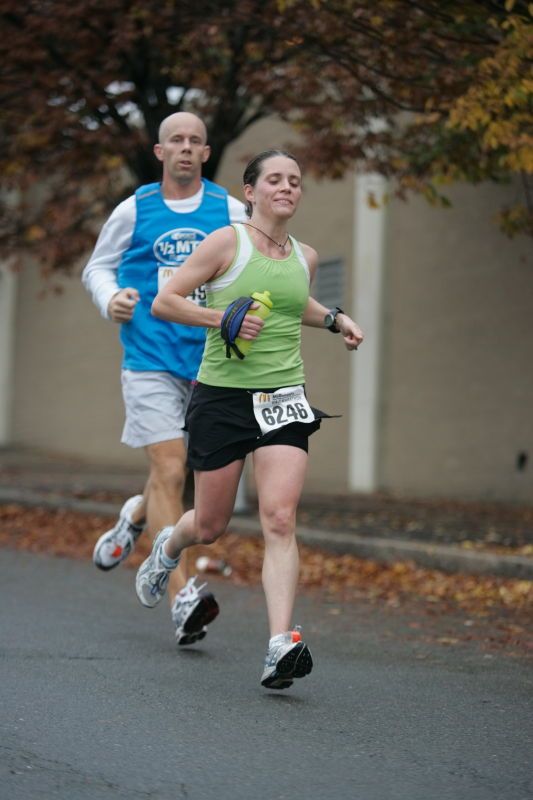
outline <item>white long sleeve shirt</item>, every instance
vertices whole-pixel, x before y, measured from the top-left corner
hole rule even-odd
[[[130,246],[136,222],[136,195],[132,195],[116,207],[102,228],[92,254],[82,273],[82,282],[104,318],[109,319],[108,308],[110,300],[119,289],[117,278],[119,266],[123,256]],[[176,213],[191,213],[201,204],[204,190],[203,186],[196,194],[188,198],[175,200],[164,199],[167,206]],[[244,204],[228,194],[228,211],[231,223],[242,222],[247,220]]]

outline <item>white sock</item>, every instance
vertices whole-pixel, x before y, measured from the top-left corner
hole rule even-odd
[[[160,550],[160,560],[163,567],[168,570],[174,569],[178,565],[179,561],[179,556],[175,559],[170,558],[165,551],[165,546],[164,543]]]

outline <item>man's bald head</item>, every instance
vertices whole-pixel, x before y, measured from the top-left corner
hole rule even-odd
[[[177,112],[168,116],[162,121],[159,131],[159,142],[154,145],[154,153],[156,157],[163,165],[163,188],[164,196],[168,198],[181,198],[189,196],[200,189],[203,164],[207,161],[210,155],[210,148],[207,142],[207,133],[205,124],[197,115],[187,112]]]
[[[159,129],[158,140],[161,145],[176,132],[182,129],[186,129],[190,132],[194,130],[197,135],[201,136],[203,143],[207,144],[207,130],[203,121],[195,114],[188,112],[177,112],[170,115],[163,120]]]

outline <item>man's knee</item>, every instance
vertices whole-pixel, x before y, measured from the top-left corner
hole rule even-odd
[[[184,464],[176,461],[170,461],[168,462],[159,462],[151,466],[150,475],[150,484],[153,488],[154,485],[165,486],[182,487],[185,482],[186,473]]]
[[[160,485],[178,487],[184,486],[186,475],[186,453],[184,447],[174,446],[158,446],[149,447],[150,473],[150,483]]]

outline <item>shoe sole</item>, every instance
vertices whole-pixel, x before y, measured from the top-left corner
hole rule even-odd
[[[199,631],[191,634],[183,633],[176,637],[176,644],[179,646],[184,646],[191,645],[205,638],[207,631],[203,630]]]
[[[98,561],[98,552],[101,546],[120,523],[124,519],[124,515],[128,513],[130,506],[133,508],[137,502],[142,501],[142,495],[137,495],[128,499],[121,509],[117,522],[113,528],[101,535],[94,546],[92,559],[95,566],[102,571],[109,571],[117,567],[121,563],[129,557],[135,546],[136,539],[140,536],[144,529],[145,525],[136,525],[139,531],[137,535],[134,535],[131,547],[121,554],[121,557],[111,565],[107,566]]]
[[[304,642],[299,642],[288,652],[277,663],[275,672],[261,681],[262,687],[274,689],[282,689],[289,688],[292,684],[294,679],[305,677],[312,671],[313,666],[313,662],[310,650]]]
[[[200,601],[189,616],[183,626],[183,632],[186,634],[197,634],[201,632],[204,627],[212,622],[219,615],[219,607],[217,601],[212,593],[206,593],[201,596]]]
[[[114,563],[108,566],[101,563],[98,559],[98,553],[99,549],[104,542],[103,541],[108,534],[103,534],[97,542],[94,549],[93,554],[93,562],[95,566],[99,569],[103,571],[109,571],[115,568],[121,564],[125,560],[126,560],[133,550],[134,546],[130,547],[126,553],[124,548],[120,558]]]

